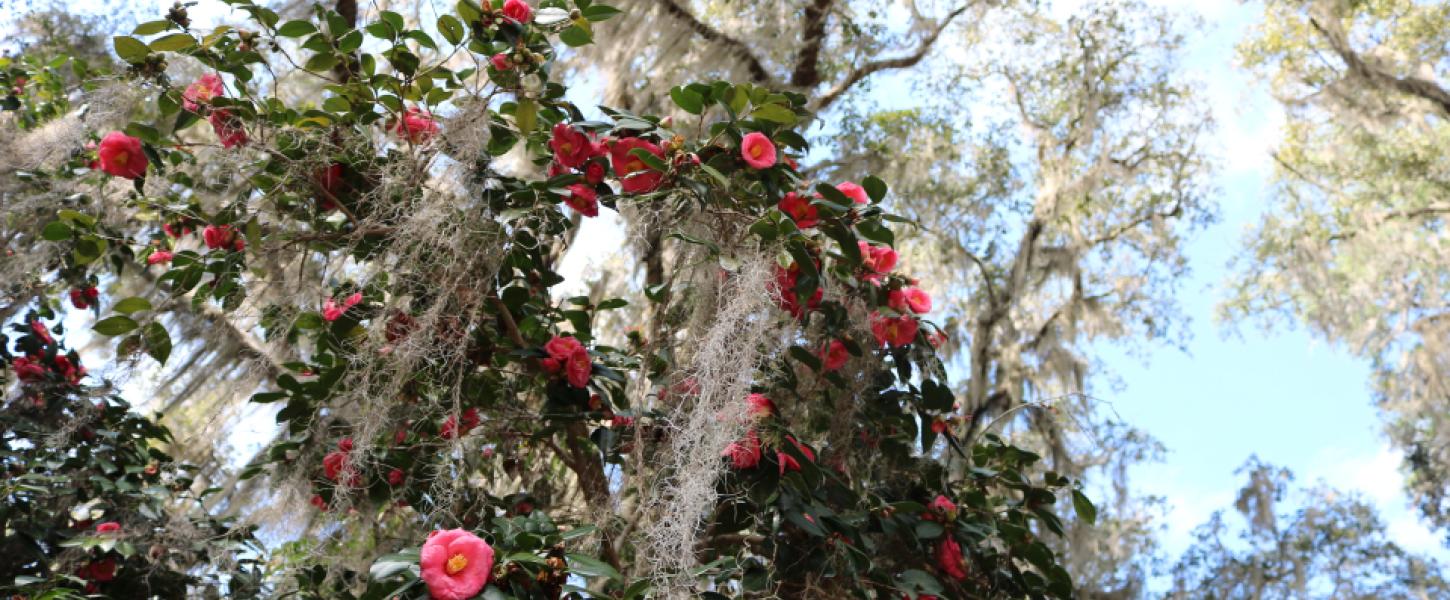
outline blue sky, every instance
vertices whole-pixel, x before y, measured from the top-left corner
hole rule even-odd
[[[1220,221],[1196,236],[1185,249],[1194,273],[1183,285],[1180,302],[1191,323],[1187,352],[1160,347],[1144,360],[1107,346],[1098,355],[1122,388],[1096,391],[1127,422],[1157,437],[1170,450],[1161,464],[1143,466],[1134,472],[1133,485],[1142,492],[1165,496],[1171,507],[1163,543],[1171,557],[1188,545],[1192,528],[1205,521],[1213,510],[1229,510],[1244,479],[1233,472],[1252,455],[1294,471],[1300,485],[1322,480],[1345,491],[1356,490],[1377,506],[1388,524],[1391,537],[1408,549],[1447,557],[1438,537],[1412,511],[1402,490],[1399,453],[1391,449],[1381,432],[1381,420],[1372,400],[1367,363],[1298,329],[1280,328],[1266,332],[1251,324],[1236,326],[1214,322],[1214,306],[1227,295],[1222,284],[1230,274],[1227,264],[1241,246],[1245,231],[1270,205],[1271,150],[1283,117],[1262,84],[1235,66],[1234,46],[1258,20],[1261,6],[1229,1],[1160,0],[1156,3],[1198,13],[1206,22],[1199,35],[1190,36],[1185,67],[1202,82],[1219,127],[1211,146],[1220,158]]]

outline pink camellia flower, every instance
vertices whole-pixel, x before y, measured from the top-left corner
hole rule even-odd
[[[967,578],[966,566],[964,557],[961,548],[954,538],[949,535],[944,535],[938,545],[936,555],[938,567],[948,576],[959,581]]]
[[[862,275],[862,279],[874,283],[879,283],[884,275],[890,272],[896,265],[898,261],[898,255],[895,250],[889,247],[872,245],[864,241],[858,241],[858,248],[862,257],[862,261],[865,271]]]
[[[749,430],[743,440],[732,442],[722,452],[722,456],[730,459],[733,468],[739,470],[750,469],[757,466],[762,457],[762,450],[758,434],[753,430]]]
[[[224,91],[222,79],[216,73],[208,73],[201,76],[184,90],[182,95],[184,108],[190,112],[198,112],[201,104],[209,104],[212,99],[221,95]]]
[[[592,362],[586,349],[580,347],[572,352],[563,364],[567,382],[572,386],[581,389],[587,387],[592,370]]]
[[[595,190],[587,185],[583,184],[573,184],[567,187],[571,194],[563,199],[565,203],[585,217],[596,217],[599,213],[599,207]]]
[[[172,252],[164,250],[156,250],[147,257],[147,261],[148,265],[152,265],[168,263],[174,258],[174,254]]]
[[[349,437],[345,437],[340,439],[337,445],[338,450],[345,452],[351,452],[355,446],[353,440]]]
[[[878,344],[884,346],[889,345],[898,347],[910,344],[916,337],[919,325],[916,319],[910,316],[886,317],[877,312],[872,312],[870,319],[870,326]]]
[[[420,552],[420,562],[421,576],[428,587],[430,595],[437,600],[466,600],[477,595],[488,582],[494,563],[494,551],[486,541],[463,529],[446,530],[436,530],[430,533]]]
[[[391,486],[397,486],[403,483],[405,479],[405,474],[401,469],[395,468],[389,472],[387,480]]]
[[[336,302],[332,296],[325,300],[322,309],[322,314],[325,321],[331,322],[335,321],[339,318],[350,308],[360,303],[362,299],[362,292],[356,292],[346,298],[340,303]]]
[[[869,201],[869,197],[866,191],[859,185],[853,182],[844,182],[837,185],[835,188],[847,197],[851,199],[857,204],[867,204]]]
[[[823,299],[823,289],[818,286],[806,304],[802,305],[795,290],[799,274],[800,268],[798,264],[794,263],[788,268],[776,267],[775,277],[768,286],[769,291],[776,296],[778,306],[798,318],[804,315],[806,310],[817,308]]]
[[[508,71],[514,66],[506,53],[498,53],[491,56],[489,60],[494,68],[499,71]]]
[[[786,471],[799,471],[802,467],[793,455],[783,451],[777,450],[777,461],[779,465],[779,474],[783,476]],[[787,437],[787,440],[791,443],[809,460],[815,462],[815,457],[814,452],[807,446],[801,443],[793,437]]]
[[[564,122],[553,125],[551,138],[549,144],[554,152],[554,158],[559,164],[571,169],[578,168],[591,158],[599,153],[598,145],[587,135]]]
[[[888,305],[899,313],[911,313],[923,314],[931,311],[932,303],[929,294],[919,288],[911,287],[910,288],[891,290],[888,294]]]
[[[849,359],[849,352],[846,346],[841,340],[833,339],[826,343],[821,350],[820,354],[823,364],[823,369],[828,372],[837,370],[843,367]]]
[[[662,159],[664,158],[664,152],[658,145],[636,137],[619,139],[610,149],[611,159],[615,172],[620,179],[621,188],[626,193],[643,193],[655,190],[661,183],[665,174],[650,167],[638,157],[631,154],[633,149],[641,149]]]
[[[228,149],[246,145],[249,139],[240,119],[236,118],[233,114],[224,109],[216,109],[208,117],[208,121],[211,125],[222,146]]]
[[[793,192],[788,192],[778,204],[777,208],[794,220],[797,228],[804,229],[816,226],[819,222],[817,207],[811,204],[810,199],[803,195]]]
[[[753,393],[748,395],[746,399],[748,406],[748,413],[750,417],[756,420],[766,419],[772,416],[776,413],[776,407],[769,398],[762,394],[757,393]]]
[[[533,13],[532,7],[526,2],[522,0],[506,0],[502,8],[504,15],[509,18],[521,24],[526,24],[531,21]]]
[[[144,153],[139,139],[118,131],[113,131],[105,136],[97,147],[97,162],[102,171],[113,176],[134,180],[143,176],[148,165],[148,158]]]
[[[587,183],[591,185],[597,185],[602,182],[606,174],[606,169],[603,163],[595,161],[590,161],[584,169],[584,177]]]
[[[954,521],[958,513],[957,505],[944,495],[938,495],[929,505],[929,509],[941,516],[947,521]]]
[[[121,532],[121,526],[116,522],[104,522],[96,525],[96,532],[100,534],[117,533]]]
[[[414,144],[420,144],[426,142],[440,131],[440,127],[433,118],[431,114],[415,107],[407,108],[402,118],[397,120],[394,130],[398,136]]]
[[[577,350],[584,349],[582,344],[575,338],[567,336],[555,336],[542,347],[549,357],[541,359],[542,366],[551,373],[557,373]]]
[[[203,239],[206,246],[210,249],[227,249],[241,251],[245,249],[245,241],[243,237],[237,234],[236,230],[230,225],[208,225],[203,231]]]
[[[754,169],[765,169],[775,165],[777,155],[775,146],[767,136],[759,132],[751,132],[742,138],[741,149],[741,155],[746,164]]]

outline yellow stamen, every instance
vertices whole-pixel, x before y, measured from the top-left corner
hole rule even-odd
[[[129,159],[129,153],[121,152],[113,155],[112,162],[119,166],[122,166],[126,165]]]
[[[446,564],[446,571],[448,575],[455,575],[468,566],[468,560],[463,554],[456,554],[448,560]]]

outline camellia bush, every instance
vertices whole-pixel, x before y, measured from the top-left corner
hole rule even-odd
[[[899,261],[885,182],[815,182],[803,175],[805,96],[727,82],[687,83],[671,90],[677,114],[660,118],[601,108],[592,118],[572,104],[552,67],[568,48],[594,43],[591,23],[627,15],[590,1],[461,3],[429,24],[386,11],[361,15],[351,1],[291,21],[250,0],[224,0],[251,20],[206,31],[193,29],[185,6],[113,40],[125,82],[98,84],[88,68],[60,78],[61,59],[30,57],[4,65],[15,144],[70,114],[52,105],[82,98],[123,118],[108,128],[80,127],[54,163],[7,174],[5,202],[33,216],[9,248],[37,252],[24,314],[8,312],[13,332],[3,351],[11,391],[4,406],[5,534],[0,590],[27,597],[286,596],[307,598],[1072,597],[1071,582],[1045,537],[1063,532],[1057,511],[1069,503],[1089,523],[1095,510],[1071,480],[1041,468],[1039,457],[989,433],[968,441],[949,435],[955,400],[934,346],[947,341],[930,319],[932,301]],[[187,339],[180,320],[200,314],[262,338],[274,377],[249,400],[275,413],[277,436],[224,489],[193,480],[167,457],[168,430],[135,412],[47,332],[62,311],[94,312],[93,334],[112,337],[117,360],[173,362],[205,340]],[[560,294],[562,261],[583,222],[616,211],[627,229],[667,231],[662,246],[614,250],[653,257],[628,298]]]

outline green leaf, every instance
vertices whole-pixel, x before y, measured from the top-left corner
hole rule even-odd
[[[70,239],[72,231],[70,227],[61,221],[53,221],[45,226],[41,233],[43,239],[49,241],[60,241]]]
[[[598,22],[606,20],[622,13],[622,11],[614,7],[600,4],[594,4],[582,9],[581,13],[584,18],[592,22]]]
[[[930,521],[922,520],[915,525],[915,532],[918,538],[925,539],[934,539],[941,536],[945,529],[940,524]]]
[[[470,23],[481,18],[483,14],[482,8],[475,0],[459,0],[455,8],[463,22]]]
[[[128,317],[119,315],[104,319],[96,323],[91,329],[103,335],[112,336],[120,335],[131,331],[135,329],[139,326],[137,322]]]
[[[788,108],[779,104],[769,104],[760,106],[751,112],[750,116],[755,119],[773,122],[785,125],[791,125],[795,123],[797,119],[796,114]]]
[[[146,44],[135,38],[127,36],[115,36],[113,39],[113,44],[118,56],[127,62],[133,64],[142,62],[150,52],[150,48]]]
[[[118,302],[113,306],[113,310],[128,315],[138,312],[152,310],[152,305],[147,299],[139,297],[129,297]]]
[[[1074,489],[1072,492],[1072,497],[1074,509],[1078,517],[1090,525],[1095,524],[1097,512],[1095,507],[1087,496],[1079,490]]]
[[[133,30],[132,35],[139,36],[147,36],[157,34],[170,28],[172,22],[167,19],[151,21],[139,25]]]
[[[591,534],[598,530],[597,526],[593,525],[583,525],[564,532],[561,539],[565,541]]]
[[[438,30],[448,42],[455,45],[461,42],[465,33],[463,26],[458,19],[450,15],[444,15],[438,18],[437,23]]]
[[[629,154],[638,158],[653,170],[661,172],[669,170],[662,159],[644,148],[635,148],[630,150]]]
[[[149,46],[152,50],[160,52],[174,52],[188,49],[196,45],[196,40],[191,35],[184,33],[175,33],[158,39],[151,42]]]
[[[574,25],[560,32],[559,39],[567,45],[571,47],[578,47],[590,44],[592,41],[592,37],[590,33],[577,25]]]
[[[378,558],[369,569],[369,575],[372,580],[384,580],[404,572],[419,564],[419,549],[410,549],[398,553],[386,555]]]
[[[676,86],[669,91],[670,95],[674,102],[682,109],[691,114],[701,114],[704,106],[703,101],[703,97],[698,93],[680,86]]]
[[[874,176],[868,176],[863,179],[861,184],[873,202],[880,202],[885,196],[887,192],[887,186],[884,181]]]
[[[142,335],[144,347],[147,353],[161,364],[165,364],[172,350],[172,344],[169,334],[163,325],[158,322],[152,322],[146,326]]]
[[[586,555],[570,553],[565,555],[571,572],[584,577],[605,577],[609,579],[617,580],[622,577],[613,567],[602,561]]]

